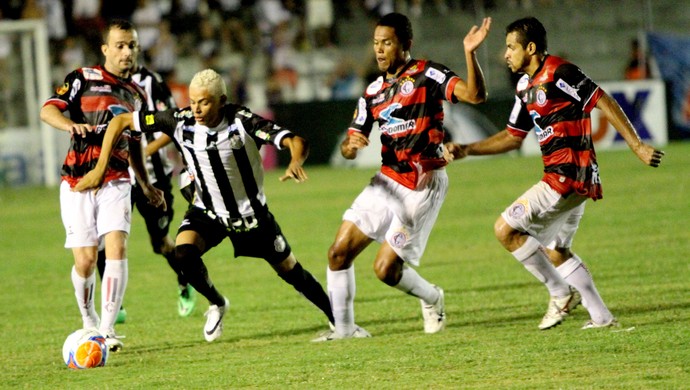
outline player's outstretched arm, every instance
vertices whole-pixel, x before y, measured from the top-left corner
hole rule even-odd
[[[601,109],[607,119],[624,139],[630,148],[642,162],[649,166],[656,167],[660,165],[664,152],[655,148],[652,146],[643,142],[640,138],[637,132],[620,106],[611,96],[604,92],[604,93],[597,103],[597,108]]]
[[[72,190],[77,192],[99,187],[102,184],[115,142],[121,135],[124,130],[133,126],[133,115],[130,113],[124,113],[114,117],[109,123],[105,132],[100,155],[98,160],[96,166],[83,177],[79,181]]]
[[[455,85],[454,94],[458,100],[474,104],[485,102],[488,95],[485,79],[476,54],[476,50],[486,38],[490,30],[491,22],[491,17],[483,18],[481,26],[473,26],[463,40],[465,56],[467,65],[467,80],[462,80]]]
[[[308,179],[307,175],[303,168],[303,164],[307,157],[309,152],[309,147],[307,141],[303,138],[295,135],[291,137],[284,137],[281,142],[282,146],[289,148],[291,155],[291,160],[287,169],[286,170],[284,175],[279,178],[280,181],[285,181],[291,178],[296,182],[300,183]]]
[[[485,155],[505,153],[519,148],[522,144],[523,138],[513,135],[506,130],[504,130],[486,139],[469,144],[458,144],[450,142],[444,145],[444,158],[449,162],[457,159],[461,159],[470,155]]]

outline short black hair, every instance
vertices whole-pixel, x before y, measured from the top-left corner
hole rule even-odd
[[[526,17],[515,21],[508,25],[506,29],[506,36],[512,32],[517,32],[517,41],[525,48],[531,41],[535,44],[537,52],[545,54],[547,51],[547,34],[545,29],[541,22],[536,17]]]
[[[107,45],[108,41],[110,30],[117,29],[127,31],[132,31],[136,29],[134,25],[130,21],[122,19],[111,19],[108,23],[102,33],[102,43]]]
[[[383,16],[378,22],[376,26],[384,26],[393,28],[398,39],[402,44],[405,51],[409,50],[411,46],[411,42],[413,38],[413,32],[411,23],[408,17],[402,14],[393,12]]]

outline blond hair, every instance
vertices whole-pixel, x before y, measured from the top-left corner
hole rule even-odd
[[[225,82],[221,75],[211,69],[205,69],[195,74],[192,79],[189,86],[190,88],[206,89],[211,95],[216,97],[227,96],[227,90]]]

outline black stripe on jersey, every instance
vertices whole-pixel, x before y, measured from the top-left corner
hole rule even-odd
[[[246,151],[245,146],[240,149],[232,151],[234,156],[235,156],[236,162],[239,169],[248,199],[255,214],[259,215],[263,214],[264,207],[258,199],[259,190],[254,176],[252,167]]]
[[[164,166],[160,155],[161,151],[160,150],[153,153],[150,157],[151,163],[153,167],[153,172],[155,176],[156,183],[160,185],[164,184],[166,180],[166,175],[164,170]],[[145,133],[148,144],[155,141],[155,137],[153,133]]]
[[[200,169],[196,169],[196,175],[194,179],[198,181],[201,188],[202,200],[203,203],[208,210],[215,213],[212,201],[208,191],[208,186],[206,185],[206,181]],[[199,162],[196,155],[192,149],[189,153],[192,158],[192,163],[194,168],[199,168]]]
[[[183,131],[182,133],[183,143],[182,148],[187,148],[190,150],[188,152],[192,159],[191,163],[194,170],[196,174],[195,178],[198,182],[201,189],[202,202],[208,210],[215,213],[212,200],[208,191],[208,186],[206,185],[206,181],[201,171],[199,163],[193,147],[194,135],[194,131]],[[183,146],[184,144],[193,145],[190,147]]]
[[[233,190],[222,160],[219,152],[216,146],[217,140],[217,133],[207,135],[206,141],[207,145],[206,150],[214,177],[220,191],[223,202],[230,215],[230,218],[241,218],[242,216],[239,211]]]

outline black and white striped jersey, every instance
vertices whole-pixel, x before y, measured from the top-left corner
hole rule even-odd
[[[147,98],[146,110],[151,111],[162,111],[177,108],[175,101],[170,90],[162,78],[159,74],[143,66],[139,66],[137,70],[132,75],[132,80],[146,92]],[[173,172],[174,164],[168,156],[169,149],[166,147],[160,149],[154,154],[146,159],[146,167],[151,183],[154,184],[164,180],[165,185],[170,185],[168,177]],[[148,133],[141,139],[142,147],[145,148],[148,143],[160,137],[162,133],[158,132],[155,133]]]
[[[211,128],[195,123],[192,111],[188,108],[158,112],[149,111],[135,112],[133,116],[136,130],[146,133],[160,131],[172,137],[181,152],[195,183],[195,193],[193,205],[210,211],[222,219],[228,218],[232,220],[255,215],[265,211],[266,199],[263,189],[263,167],[259,149],[264,144],[271,143],[281,150],[281,141],[284,137],[294,135],[291,131],[277,125],[273,122],[252,113],[248,108],[228,103],[222,108],[224,112],[223,119],[218,126]]]

